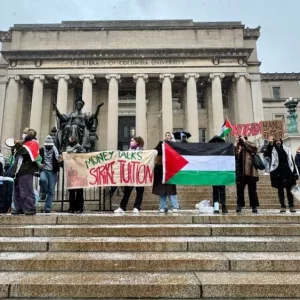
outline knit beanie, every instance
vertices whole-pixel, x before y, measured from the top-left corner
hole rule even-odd
[[[48,135],[45,140],[44,145],[45,146],[53,146],[54,144],[54,142],[51,136],[49,135]]]

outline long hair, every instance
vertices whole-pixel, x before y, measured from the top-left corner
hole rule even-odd
[[[142,137],[140,136],[136,136],[132,138],[136,141],[136,142],[139,147],[144,147],[144,141]]]

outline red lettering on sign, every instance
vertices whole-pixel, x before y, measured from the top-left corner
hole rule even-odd
[[[94,185],[101,185],[116,184],[116,182],[114,180],[114,175],[113,166],[115,163],[114,161],[107,164],[100,166],[99,167],[90,169],[90,174],[94,179],[94,181],[92,183],[90,180],[89,184]]]

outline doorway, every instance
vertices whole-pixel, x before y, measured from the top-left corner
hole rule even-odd
[[[118,150],[125,151],[129,149],[129,146],[131,138],[135,136],[136,132],[135,123],[135,116],[121,116],[119,117],[118,128]]]

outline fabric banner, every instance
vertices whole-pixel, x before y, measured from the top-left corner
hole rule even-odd
[[[66,180],[68,189],[107,186],[151,186],[153,183],[153,177],[154,161],[157,154],[157,150],[144,150],[142,151],[105,151],[89,153],[63,153]]]
[[[178,143],[166,141],[163,145],[163,183],[182,185],[235,185],[235,164],[234,147],[232,143]]]

